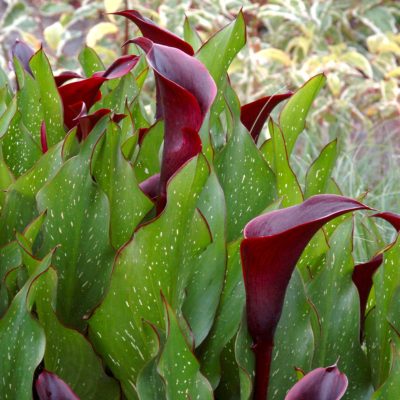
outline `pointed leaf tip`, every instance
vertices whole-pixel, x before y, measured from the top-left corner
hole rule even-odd
[[[36,382],[35,386],[38,396],[40,400],[79,400],[78,396],[74,393],[70,387],[60,378],[56,375],[48,371],[44,370],[39,376]]]
[[[128,19],[137,25],[144,37],[151,40],[152,42],[167,46],[176,48],[184,52],[189,55],[194,55],[194,51],[191,45],[176,35],[165,29],[159,27],[151,20],[143,16],[136,10],[126,10],[117,12],[113,13],[113,14],[122,16]]]

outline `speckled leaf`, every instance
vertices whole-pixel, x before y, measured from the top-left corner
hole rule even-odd
[[[352,258],[353,240],[353,220],[348,220],[339,226],[331,238],[330,243],[330,249],[327,255],[326,263],[323,270],[309,286],[308,292],[318,315],[320,327],[320,334],[316,342],[313,363],[314,367],[333,364],[340,358],[341,369],[349,379],[350,384],[344,399],[355,400],[362,400],[368,397],[372,392],[369,369],[359,341],[360,321],[360,314],[357,290],[353,284],[351,279],[354,263]]]
[[[307,172],[305,186],[305,198],[308,198],[314,195],[318,194],[327,193],[327,189],[329,184],[332,172],[335,165],[336,160],[337,156],[337,140],[335,139],[323,148],[320,154],[314,161],[310,167]]]
[[[197,205],[205,218],[208,222],[213,241],[203,253],[201,253],[191,266],[191,272],[186,292],[185,301],[183,307],[183,313],[189,324],[194,335],[196,348],[204,340],[212,326],[219,301],[225,275],[226,256],[225,241],[226,215],[224,195],[215,173],[212,172],[201,194]]]
[[[225,80],[225,76],[229,66],[236,55],[243,47],[246,42],[246,28],[243,14],[241,10],[235,20],[226,26],[205,42],[201,48],[197,51],[196,58],[198,59],[206,66],[217,85],[218,89],[222,87]],[[221,92],[219,96],[223,96]]]
[[[34,281],[38,275],[49,268],[52,254],[48,254],[38,266],[35,274],[33,274],[13,300],[7,312],[0,321],[0,377],[0,398],[5,399],[32,400],[33,373],[43,357],[45,345],[45,335],[43,329],[35,318],[31,314],[32,303],[31,294]]]
[[[277,328],[274,339],[275,343],[272,359],[271,370],[271,375],[269,387],[269,399],[274,400],[278,400],[283,399],[287,392],[297,382],[295,367],[305,370],[310,370],[314,347],[314,338],[310,321],[310,307],[307,301],[304,284],[299,273],[295,270],[293,274],[286,293],[282,315]]]
[[[371,306],[373,308],[368,314],[365,323],[365,333],[369,359],[372,371],[372,375],[375,388],[383,384],[389,375],[391,354],[390,340],[396,335],[389,323],[388,318],[393,297],[396,293],[397,288],[400,284],[400,271],[399,267],[400,253],[400,236],[398,236],[395,243],[393,243],[389,249],[385,251],[383,263],[373,277],[374,284],[373,289],[375,294],[373,298]]]
[[[153,331],[147,324],[142,324],[144,319],[161,328],[164,324],[164,313],[160,295],[160,289],[174,308],[179,307],[182,301],[188,273],[185,257],[190,252],[194,251],[188,232],[194,213],[196,201],[208,175],[208,170],[204,157],[200,156],[188,162],[170,181],[168,187],[166,208],[159,216],[137,230],[131,242],[127,244],[119,254],[114,267],[110,289],[105,299],[90,320],[90,337],[96,348],[121,384],[126,397],[132,399],[136,398],[134,387],[137,375],[141,369],[155,354],[158,349],[158,341]]]
[[[61,143],[52,148],[43,156],[38,161],[34,166],[9,187],[6,196],[5,203],[0,218],[0,244],[4,244],[14,239],[15,231],[21,231],[34,219],[37,214],[35,197],[40,188],[52,177],[53,177],[60,167],[62,162],[61,155]]]
[[[303,200],[303,195],[296,176],[289,163],[286,141],[280,128],[270,119],[269,130],[271,135],[273,147],[274,161],[277,189],[278,196],[282,198],[282,206],[285,207],[292,206],[301,203]]]
[[[78,57],[80,63],[86,76],[87,77],[91,77],[95,72],[102,71],[106,69],[100,58],[92,47],[85,46],[80,53]]]
[[[257,148],[252,138],[244,127],[240,121],[240,106],[236,96],[231,90],[227,102],[230,107],[231,116],[234,120],[234,128],[233,135],[220,153],[216,155],[215,162],[215,169],[221,185],[225,194],[227,213],[227,240],[231,241],[239,237],[244,226],[249,220],[257,215],[265,209],[275,198],[276,194],[275,177]]]
[[[2,150],[0,146],[0,213],[2,209],[3,208],[6,196],[6,191],[9,187],[14,181],[14,177],[9,168],[3,159]]]
[[[30,65],[39,88],[43,113],[44,119],[47,129],[47,137],[48,145],[51,146],[63,139],[65,135],[63,113],[63,108],[60,96],[58,92],[56,84],[54,80],[52,71],[48,59],[41,48],[30,60]]]
[[[279,120],[279,124],[282,130],[286,142],[287,152],[290,157],[298,137],[305,127],[305,121],[310,108],[312,104],[327,79],[322,73],[312,78],[299,89],[292,96],[285,105],[280,114]]]
[[[36,280],[35,301],[39,322],[43,326],[46,337],[46,345],[44,357],[44,364],[46,369],[56,374],[66,382],[81,399],[94,400],[116,400],[120,398],[120,391],[117,382],[105,374],[101,361],[94,351],[91,345],[82,334],[61,324],[56,315],[53,308],[56,301],[57,274],[54,269],[50,269]]]
[[[393,343],[391,347],[392,355],[392,361],[390,370],[389,375],[387,379],[372,396],[370,400],[397,400],[400,392],[400,356],[399,351]]]
[[[18,243],[14,241],[0,248],[0,318],[3,316],[7,309],[11,300],[7,290],[6,282],[6,277],[7,273],[21,265],[22,260]]]
[[[136,388],[140,400],[157,400],[165,398],[165,384],[163,380],[157,370],[157,363],[158,357],[154,358],[147,363],[140,372],[137,379],[137,384]]]
[[[18,84],[17,99],[18,109],[21,114],[22,120],[23,123],[34,139],[38,144],[40,139],[40,127],[43,120],[43,116],[42,107],[40,101],[40,92],[38,84],[32,76],[31,74],[26,72],[18,60],[14,60],[14,67]]]
[[[172,400],[185,400],[189,398],[198,399],[211,400],[213,397],[211,386],[204,376],[200,373],[200,365],[193,353],[191,347],[187,341],[185,336],[180,327],[177,317],[169,304],[165,301],[167,335],[165,343],[162,350],[158,364],[158,371],[165,381],[166,389],[166,398]]]
[[[164,123],[160,120],[145,131],[142,137],[139,133],[139,140],[140,148],[135,163],[135,173],[139,182],[141,182],[153,175],[160,172],[160,148],[162,144],[164,133]]]
[[[228,256],[224,286],[221,296],[220,302],[212,328],[208,336],[200,347],[199,352],[201,360],[202,371],[209,380],[214,388],[218,385],[221,374],[220,356],[222,351],[229,341],[233,338],[239,327],[245,302],[245,294],[243,282],[239,251],[240,240],[228,245]]]
[[[35,142],[33,138],[24,125],[22,121],[22,117],[19,111],[17,111],[12,120],[5,135],[3,136],[2,141],[3,156],[5,161],[13,174],[17,177],[24,173],[33,166],[35,162],[39,159],[42,154],[42,152],[37,142]]]
[[[105,129],[109,117],[105,116],[95,127],[84,143],[80,152],[77,156],[70,158],[51,181],[39,191],[37,198],[38,208],[40,212],[47,210],[47,216],[43,230],[44,237],[41,251],[45,252],[57,245],[62,245],[53,261],[59,275],[57,305],[57,312],[62,322],[68,325],[82,329],[85,325],[83,319],[99,302],[107,289],[111,273],[114,252],[109,242],[109,226],[110,212],[107,197],[93,181],[90,172],[91,153],[94,145]]]
[[[130,239],[136,227],[153,206],[151,200],[139,189],[133,169],[129,163],[123,156],[121,150],[121,130],[117,124],[110,122],[108,126],[105,134],[99,141],[94,150],[94,162],[92,165],[92,171],[96,181],[107,195],[110,205],[110,211],[111,215],[110,228],[111,242],[116,250]]]

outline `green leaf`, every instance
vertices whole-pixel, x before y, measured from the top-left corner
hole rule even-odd
[[[296,176],[290,166],[285,139],[280,128],[270,119],[269,126],[269,130],[272,138],[274,161],[277,189],[278,196],[282,198],[282,206],[285,207],[292,206],[301,203],[303,200],[303,195]]]
[[[194,336],[196,347],[204,340],[212,326],[220,298],[225,274],[226,256],[225,241],[226,215],[224,195],[214,171],[210,175],[197,204],[204,217],[208,222],[213,241],[207,248],[191,265],[191,271],[186,293],[185,301],[183,307],[183,313],[190,326]]]
[[[109,229],[110,211],[107,197],[97,184],[93,182],[90,172],[91,155],[95,144],[104,131],[108,120],[107,115],[96,125],[84,143],[80,152],[77,156],[70,158],[48,184],[39,191],[37,199],[39,213],[47,210],[47,217],[43,227],[43,240],[42,253],[56,246],[61,246],[54,259],[54,265],[59,275],[57,305],[57,312],[62,322],[70,326],[82,329],[87,323],[82,319],[96,307],[105,293],[109,283],[114,255],[114,252],[109,242]]]
[[[78,56],[79,61],[83,69],[84,73],[87,77],[91,77],[95,72],[102,71],[106,69],[103,63],[100,58],[92,47],[85,46]]]
[[[0,398],[5,399],[32,400],[32,395],[33,375],[36,368],[42,360],[45,347],[45,335],[43,329],[35,318],[31,315],[32,303],[32,293],[35,279],[42,273],[49,268],[51,260],[52,252],[42,260],[44,261],[39,262],[36,271],[25,284],[15,297],[5,315],[0,321],[0,377]]]
[[[139,189],[134,172],[131,165],[124,158],[121,151],[121,130],[117,124],[110,122],[104,135],[97,144],[94,151],[94,162],[92,166],[93,173],[96,180],[107,195],[110,205],[111,218],[110,227],[111,242],[115,249],[119,248],[131,238],[134,230],[147,213],[151,210],[153,204],[149,198]]]
[[[254,355],[251,349],[252,345],[252,340],[247,328],[246,313],[243,313],[242,321],[236,337],[235,346],[235,356],[239,369],[240,391],[240,400],[250,400],[253,388],[253,383],[255,371],[255,362]]]
[[[21,175],[31,168],[40,157],[42,153],[41,149],[27,130],[22,121],[22,117],[19,111],[17,111],[12,120],[5,135],[2,139],[3,156],[5,161],[13,174],[17,177]]]
[[[240,108],[238,100],[235,94],[231,90],[228,101],[232,116],[235,122],[233,134],[226,145],[221,152],[216,155],[215,160],[215,169],[225,195],[227,212],[227,240],[230,241],[237,239],[240,235],[243,228],[248,221],[256,216],[275,200],[276,194],[275,176],[268,166],[251,137],[240,121]]]
[[[325,193],[327,193],[328,186],[330,182],[332,172],[335,165],[336,160],[337,156],[337,140],[335,139],[323,148],[320,154],[314,161],[310,167],[307,172],[305,186],[305,197],[306,199],[314,195]]]
[[[400,392],[400,364],[399,355],[398,351],[392,343],[391,347],[392,353],[392,365],[387,379],[372,396],[370,400],[397,400],[398,396]]]
[[[54,176],[60,167],[62,162],[61,155],[61,143],[51,148],[45,155],[44,154],[32,168],[19,178],[8,188],[4,205],[0,218],[0,245],[7,243],[14,239],[15,231],[21,231],[37,216],[36,201],[36,195],[39,190],[50,178]]]
[[[22,261],[20,250],[17,242],[14,241],[0,248],[0,318],[4,315],[9,305],[9,295],[7,290],[6,281],[6,277],[8,273],[12,270],[17,268],[21,265]]]
[[[17,110],[17,99],[15,96],[9,105],[8,103],[8,107],[0,117],[0,138],[1,138],[5,135],[9,128],[9,126],[15,115]]]
[[[6,163],[4,162],[1,147],[0,148],[0,213],[4,205],[6,196],[6,191],[9,187],[14,181],[14,177]]]
[[[95,353],[91,345],[82,334],[61,324],[54,311],[53,306],[56,301],[57,274],[54,269],[49,269],[37,279],[35,290],[35,301],[39,320],[44,329],[46,337],[46,345],[44,357],[45,368],[55,373],[67,383],[80,398],[90,400],[116,400],[120,398],[120,391],[117,382],[104,372],[101,360]]]
[[[166,398],[165,391],[165,384],[157,370],[157,358],[153,358],[150,362],[146,364],[140,372],[137,379],[137,383],[136,387],[138,395],[141,400],[157,400]]]
[[[271,368],[271,375],[269,387],[269,399],[274,400],[283,399],[288,391],[297,381],[296,373],[294,367],[300,368],[306,371],[310,370],[314,348],[314,338],[310,321],[310,307],[306,296],[304,284],[298,271],[296,269],[293,274],[286,293],[283,311],[274,338],[275,343],[273,352]]]
[[[21,113],[22,121],[25,126],[37,144],[40,145],[40,130],[43,117],[42,106],[40,100],[40,92],[38,84],[32,76],[23,68],[18,59],[14,58],[14,66],[18,83],[17,99],[18,107],[18,111]]]
[[[120,380],[125,396],[129,399],[136,399],[134,386],[138,373],[153,356],[158,349],[158,341],[153,331],[143,320],[149,321],[157,327],[162,329],[164,325],[164,313],[160,295],[160,289],[174,309],[179,309],[182,303],[190,267],[186,261],[188,256],[192,257],[192,252],[204,249],[195,249],[188,232],[192,221],[198,196],[203,187],[208,175],[208,168],[204,158],[200,156],[189,161],[170,181],[167,190],[167,204],[163,212],[155,219],[137,230],[131,242],[126,245],[119,254],[114,267],[110,289],[102,304],[90,319],[90,335],[97,351],[104,359],[116,378]]]
[[[196,53],[199,49],[202,45],[202,41],[199,35],[195,29],[190,23],[188,17],[185,17],[184,25],[183,30],[184,28],[184,40],[190,44]]]
[[[224,286],[221,296],[220,302],[212,328],[209,334],[198,350],[201,358],[202,371],[211,383],[213,388],[216,388],[219,382],[221,374],[221,370],[220,359],[222,351],[229,341],[233,338],[239,327],[245,303],[245,295],[239,251],[240,241],[239,240],[228,245],[227,251],[228,255]]]
[[[189,398],[195,398],[207,400],[213,398],[212,388],[207,380],[200,372],[200,365],[193,353],[191,347],[187,342],[185,336],[180,327],[177,317],[169,304],[165,301],[167,335],[165,343],[162,350],[158,364],[158,371],[165,381],[167,398],[177,400],[185,400]]]
[[[135,171],[138,181],[141,182],[155,174],[160,172],[160,150],[164,136],[164,123],[160,120],[150,127],[148,131],[145,134],[140,144],[140,148],[135,163]]]
[[[229,66],[236,55],[244,46],[246,42],[246,27],[243,13],[241,10],[235,20],[226,26],[209,39],[199,50],[196,55],[196,58],[204,64],[210,73],[216,83],[218,88],[221,88],[225,80],[225,76]],[[221,92],[219,96],[223,96]]]
[[[312,104],[327,79],[322,73],[312,78],[293,94],[285,105],[280,114],[279,121],[279,126],[281,127],[286,143],[288,156],[290,157],[298,137],[305,127],[305,121],[310,108]]]
[[[360,316],[358,294],[351,278],[354,264],[352,257],[353,243],[353,220],[348,220],[339,226],[331,238],[330,245],[325,265],[322,271],[309,286],[308,291],[310,298],[314,305],[318,315],[319,325],[319,332],[316,341],[313,363],[314,368],[324,365],[332,365],[340,358],[340,368],[348,377],[350,384],[344,399],[365,399],[372,394],[372,386],[370,380],[370,373],[365,354],[361,348],[359,336],[360,328]]]
[[[373,379],[375,388],[381,386],[389,376],[391,354],[390,341],[394,339],[396,335],[388,320],[391,309],[391,305],[394,300],[394,296],[400,283],[400,272],[399,268],[400,252],[400,235],[396,240],[384,253],[384,262],[374,275],[373,282],[373,288],[374,294],[371,306],[371,311],[367,316],[365,324],[365,330],[369,361],[371,366]]]
[[[219,150],[225,142],[220,128],[219,116],[224,110],[226,106],[226,101],[224,97],[225,88],[230,86],[227,77],[228,68],[235,57],[244,46],[246,42],[246,28],[243,14],[241,10],[236,19],[219,31],[202,45],[195,57],[204,64],[210,73],[217,86],[218,92],[210,111],[210,122],[206,125],[211,127],[211,132],[212,142],[215,148]],[[206,140],[205,142],[204,133],[201,137],[203,141],[203,145],[206,149],[208,145],[208,127]],[[237,117],[240,118],[240,110]]]
[[[59,95],[57,87],[54,80],[52,71],[48,59],[41,48],[30,60],[30,65],[39,88],[43,113],[47,131],[47,142],[49,147],[57,143],[64,138],[65,134],[63,118],[63,107],[61,99]]]

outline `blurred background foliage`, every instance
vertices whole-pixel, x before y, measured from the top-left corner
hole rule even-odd
[[[183,23],[186,16],[204,40],[231,21],[242,6],[248,27],[248,45],[230,69],[231,80],[243,104],[258,97],[297,88],[310,77],[322,71],[326,73],[328,83],[314,105],[305,134],[299,142],[292,161],[300,178],[325,144],[338,136],[340,153],[335,173],[336,180],[346,195],[359,196],[368,191],[367,203],[378,208],[398,211],[400,203],[400,122],[399,88],[400,78],[400,1],[359,0],[200,0],[154,0],[142,1],[138,0],[30,1],[0,0],[0,64],[7,70],[11,45],[17,38],[21,38],[37,49],[42,44],[51,59],[53,67],[58,70],[78,68],[78,55],[84,44],[93,47],[107,65],[121,53],[120,43],[138,34],[137,28],[122,18],[106,14],[123,8],[133,8],[179,35],[183,35]]]

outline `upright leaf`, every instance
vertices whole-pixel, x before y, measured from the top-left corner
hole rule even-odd
[[[64,115],[62,102],[59,94],[57,88],[49,62],[42,48],[30,59],[30,66],[33,72],[34,77],[38,84],[41,100],[43,114],[47,129],[48,144],[51,146],[63,139],[65,135],[64,124]]]
[[[182,302],[190,266],[186,265],[185,253],[196,250],[187,233],[193,218],[197,198],[207,178],[207,166],[204,159],[200,156],[188,162],[169,182],[166,208],[159,216],[137,230],[131,242],[126,245],[119,254],[114,267],[111,284],[105,300],[90,319],[90,337],[96,349],[103,357],[116,378],[120,380],[125,396],[129,399],[136,399],[134,387],[138,373],[151,358],[158,349],[158,340],[153,331],[144,321],[145,320],[162,329],[164,325],[164,314],[160,294],[161,289],[168,302],[174,309],[178,309]],[[200,244],[205,247],[208,242]]]
[[[312,78],[296,91],[286,104],[280,115],[279,124],[282,130],[286,143],[288,156],[290,157],[298,137],[305,127],[305,121],[310,108],[314,100],[324,84],[326,79],[325,75],[321,74]]]
[[[96,126],[83,145],[79,154],[69,159],[51,181],[39,191],[37,198],[38,208],[40,212],[47,210],[47,216],[44,226],[42,252],[46,252],[55,246],[62,246],[54,258],[54,263],[59,275],[57,303],[57,310],[62,322],[70,326],[82,329],[86,324],[83,319],[100,301],[108,286],[111,273],[114,252],[109,242],[109,223],[110,215],[109,204],[106,196],[99,186],[93,182],[90,172],[90,165],[92,150],[100,135],[104,132],[108,117],[104,117]]]

